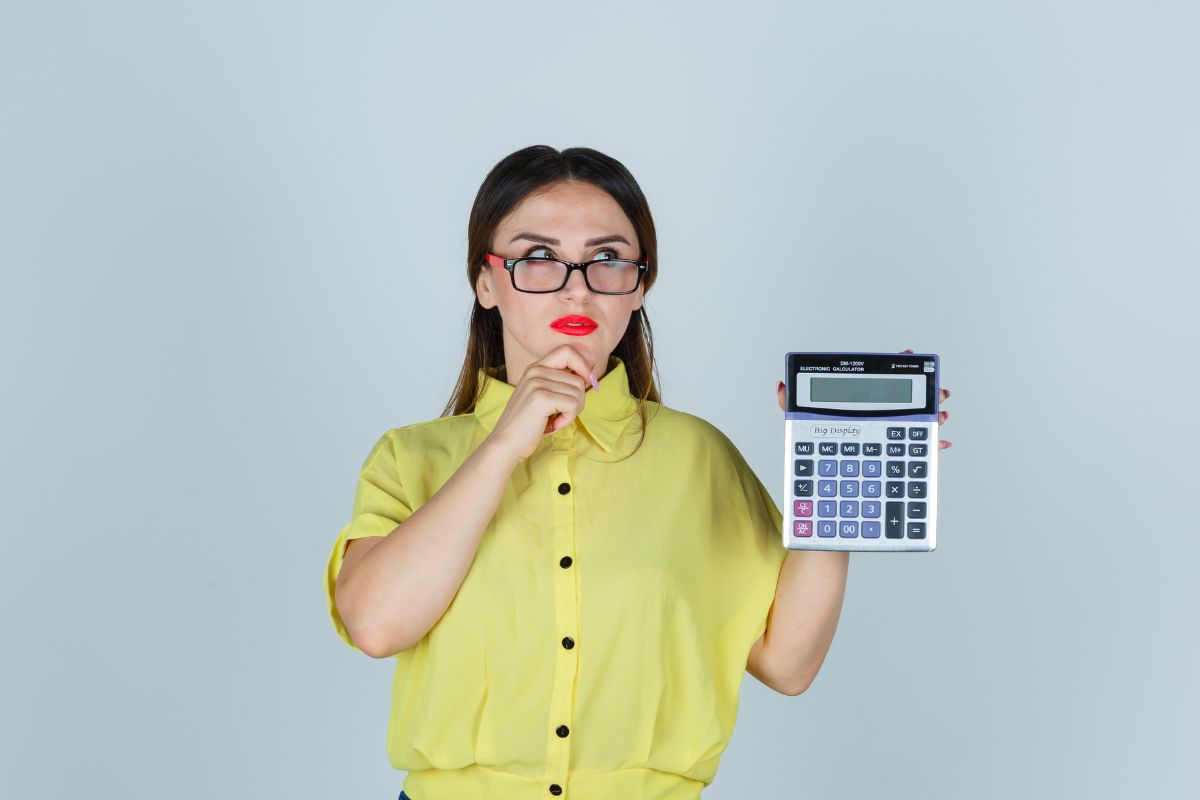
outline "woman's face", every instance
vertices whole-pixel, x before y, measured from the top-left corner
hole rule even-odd
[[[507,270],[485,265],[476,283],[478,301],[485,308],[498,307],[502,322],[507,382],[516,386],[529,365],[562,344],[571,345],[594,369],[598,380],[604,373],[609,357],[626,331],[632,312],[642,306],[643,290],[641,283],[634,293],[623,295],[595,294],[588,289],[579,270],[572,271],[566,285],[557,292],[536,294],[521,292],[514,288]],[[575,263],[607,258],[638,259],[641,249],[631,222],[608,192],[584,181],[561,181],[524,198],[497,227],[490,252],[505,259],[531,255],[556,258]],[[596,328],[585,335],[573,335],[555,329],[551,324],[567,315],[582,315],[595,322]]]

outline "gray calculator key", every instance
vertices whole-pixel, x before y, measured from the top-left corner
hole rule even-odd
[[[843,520],[839,522],[839,535],[845,538],[857,538],[858,534],[858,522]]]
[[[859,462],[856,460],[846,459],[841,461],[841,476],[846,477],[858,477],[859,473]]]
[[[908,522],[908,538],[919,539],[924,539],[926,536],[926,522]]]
[[[814,442],[795,442],[795,455],[812,455],[814,452]]]
[[[829,500],[820,500],[818,503],[818,517],[825,518],[833,517],[837,516],[837,501]]]
[[[859,481],[851,480],[842,480],[840,487],[840,493],[842,497],[859,497]]]
[[[826,455],[837,455],[837,442],[821,442],[819,445],[819,455],[825,456]]]
[[[908,498],[922,498],[926,497],[926,481],[910,481],[908,484]]]
[[[862,516],[868,518],[879,518],[881,511],[881,503],[878,501],[873,501],[867,500],[861,502]]]
[[[881,493],[881,481],[862,481],[862,495],[865,497],[879,497]]]
[[[837,494],[837,482],[834,480],[822,480],[818,482],[818,495],[822,497],[835,497]]]
[[[796,480],[794,483],[794,489],[793,494],[797,497],[811,497],[813,493],[813,480]]]
[[[862,462],[862,475],[865,477],[880,477],[882,470],[882,462],[878,460],[866,460]]]
[[[817,526],[818,536],[827,538],[836,536],[836,520],[819,520]]]
[[[922,520],[926,518],[927,503],[920,501],[909,501],[907,504],[907,515],[910,520]]]
[[[904,525],[905,521],[904,514],[904,506],[903,502],[887,502],[885,509],[885,517],[884,521],[886,538],[903,538]]]
[[[863,538],[879,538],[880,534],[880,523],[877,521],[865,521],[862,523],[861,532]]]
[[[818,462],[819,476],[837,476],[837,461],[832,459],[823,459]]]
[[[795,459],[794,472],[796,477],[813,477],[814,462],[812,459]]]
[[[840,451],[842,456],[859,456],[859,443],[855,442],[842,442]]]
[[[859,502],[851,500],[842,500],[840,503],[839,512],[839,516],[852,518],[859,516]]]
[[[868,457],[881,455],[882,451],[882,447],[881,443],[863,443],[863,455]]]
[[[908,430],[910,440],[928,440],[928,429],[924,427],[910,427]]]
[[[928,454],[928,444],[918,444],[914,443],[909,445],[908,453],[910,457],[926,457]]]
[[[886,463],[887,471],[887,477],[892,478],[901,478],[905,477],[904,462],[896,461],[890,461]]]
[[[905,453],[905,446],[901,443],[888,443],[887,448],[887,457],[902,457]]]
[[[922,461],[910,461],[908,464],[908,477],[913,478],[923,478],[927,477],[927,464]]]
[[[888,481],[886,484],[886,496],[890,498],[893,497],[903,498],[905,495],[905,483],[902,481]]]
[[[904,427],[887,427],[887,436],[888,440],[903,440],[905,437],[905,431]]]

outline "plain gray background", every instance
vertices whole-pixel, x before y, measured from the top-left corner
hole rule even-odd
[[[385,739],[392,661],[367,659],[335,639],[319,588],[326,556],[350,509],[358,467],[382,431],[438,416],[460,365],[471,298],[464,275],[466,216],[483,175],[505,154],[531,143],[592,146],[624,161],[649,196],[660,238],[660,280],[648,296],[667,404],[704,417],[729,434],[779,501],[781,417],[773,394],[786,350],[924,350],[941,353],[951,419],[944,427],[938,550],[929,554],[853,554],[838,636],[813,687],[792,699],[745,678],[736,732],[706,798],[1176,797],[1196,789],[1197,635],[1196,269],[1200,267],[1196,12],[1192,3],[1043,2],[685,3],[3,3],[0,7],[0,309],[5,652],[0,711],[0,794],[10,797],[395,798],[404,776],[387,765]]]

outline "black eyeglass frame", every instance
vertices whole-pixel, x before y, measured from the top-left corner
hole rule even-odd
[[[624,295],[636,292],[648,267],[648,262],[644,260],[626,259],[599,259],[582,263],[574,263],[559,259],[540,257],[522,257],[506,259],[491,253],[485,253],[485,263],[490,266],[501,266],[509,272],[514,290],[526,293],[553,293],[561,290],[569,281],[572,271],[579,270],[583,273],[584,282],[588,289],[594,293],[605,295]],[[567,269],[563,283],[555,289],[539,290],[520,289],[516,284],[514,268],[521,261],[552,261],[566,265]],[[634,285],[630,290],[621,292],[596,291],[589,282],[587,268],[594,263],[609,263],[613,261],[633,263],[638,267],[637,278]]]

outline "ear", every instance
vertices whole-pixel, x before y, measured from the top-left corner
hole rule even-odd
[[[485,265],[481,270],[476,281],[476,292],[480,305],[487,310],[497,305],[496,300],[491,288],[491,268]]]

